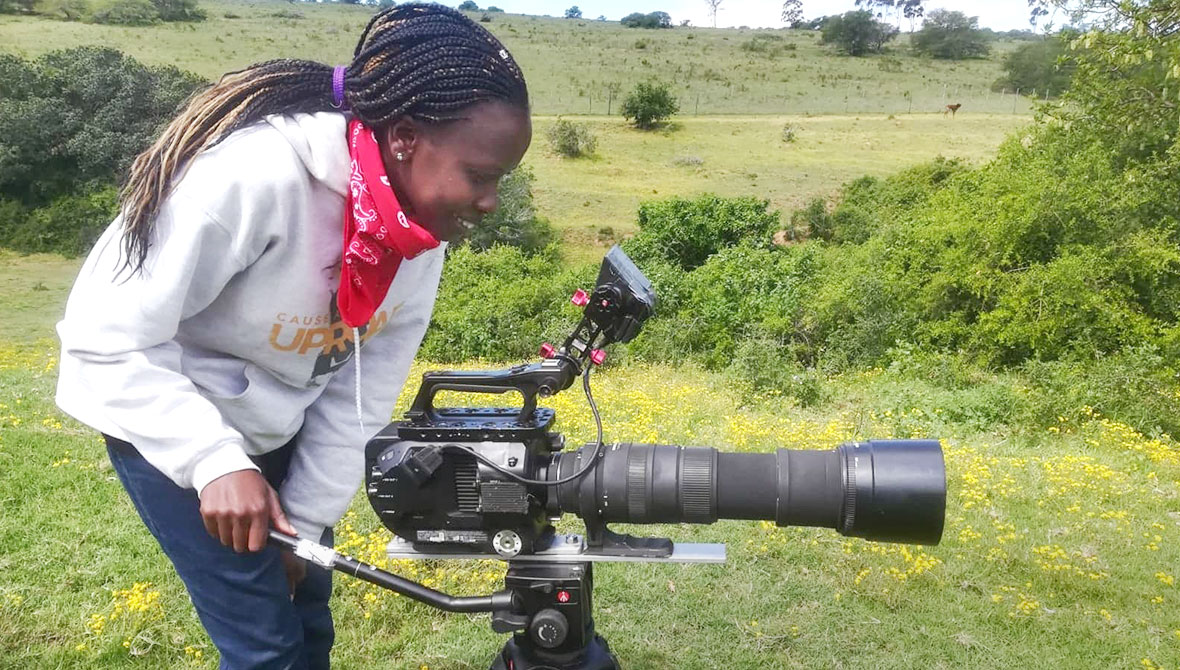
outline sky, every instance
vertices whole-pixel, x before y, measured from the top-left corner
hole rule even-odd
[[[541,15],[562,16],[567,8],[575,4],[581,9],[584,18],[592,19],[604,14],[608,20],[617,20],[633,12],[665,11],[672,16],[674,25],[687,18],[695,26],[712,26],[712,20],[705,0],[476,0],[480,6],[494,5],[508,12]],[[996,30],[1029,29],[1027,0],[925,0],[926,11],[941,8],[979,17],[980,26]],[[752,27],[782,27],[781,16],[782,0],[721,0],[717,18],[717,27],[731,27],[744,25]],[[803,11],[806,18],[841,13],[855,9],[853,0],[803,0]],[[909,28],[903,20],[903,30]]]

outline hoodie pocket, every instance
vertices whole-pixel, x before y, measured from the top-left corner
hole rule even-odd
[[[216,400],[229,401],[240,399],[249,394],[252,385],[249,373],[250,364],[241,359],[226,357],[199,357],[193,356],[184,361],[183,372],[206,396]]]

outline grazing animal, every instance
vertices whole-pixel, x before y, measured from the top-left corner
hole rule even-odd
[[[949,112],[953,119],[955,114],[961,106],[961,103],[947,104],[943,112],[944,116]]]

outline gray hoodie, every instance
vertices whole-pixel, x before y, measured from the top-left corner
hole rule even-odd
[[[93,428],[134,444],[144,458],[178,485],[201,492],[207,483],[234,470],[257,469],[247,456],[265,453],[297,438],[289,474],[279,493],[284,509],[302,536],[314,539],[343,515],[362,478],[364,442],[387,423],[431,315],[446,244],[402,263],[387,296],[367,326],[352,330],[341,320],[334,301],[340,270],[343,215],[350,168],[344,115],[332,113],[272,117],[236,133],[194,159],[160,209],[143,273],[119,272],[121,220],[116,219],[98,241],[81,270],[57,329],[63,346],[56,400],[61,409]],[[354,338],[362,340],[359,373]]]

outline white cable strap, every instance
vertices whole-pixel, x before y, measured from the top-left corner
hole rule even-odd
[[[338,553],[333,548],[318,544],[306,539],[299,539],[293,553],[298,557],[320,565],[327,568],[331,568]]]
[[[355,380],[355,404],[358,421],[362,435],[367,435],[363,419],[361,399],[361,338],[359,329],[353,326],[355,365],[356,369]]]

